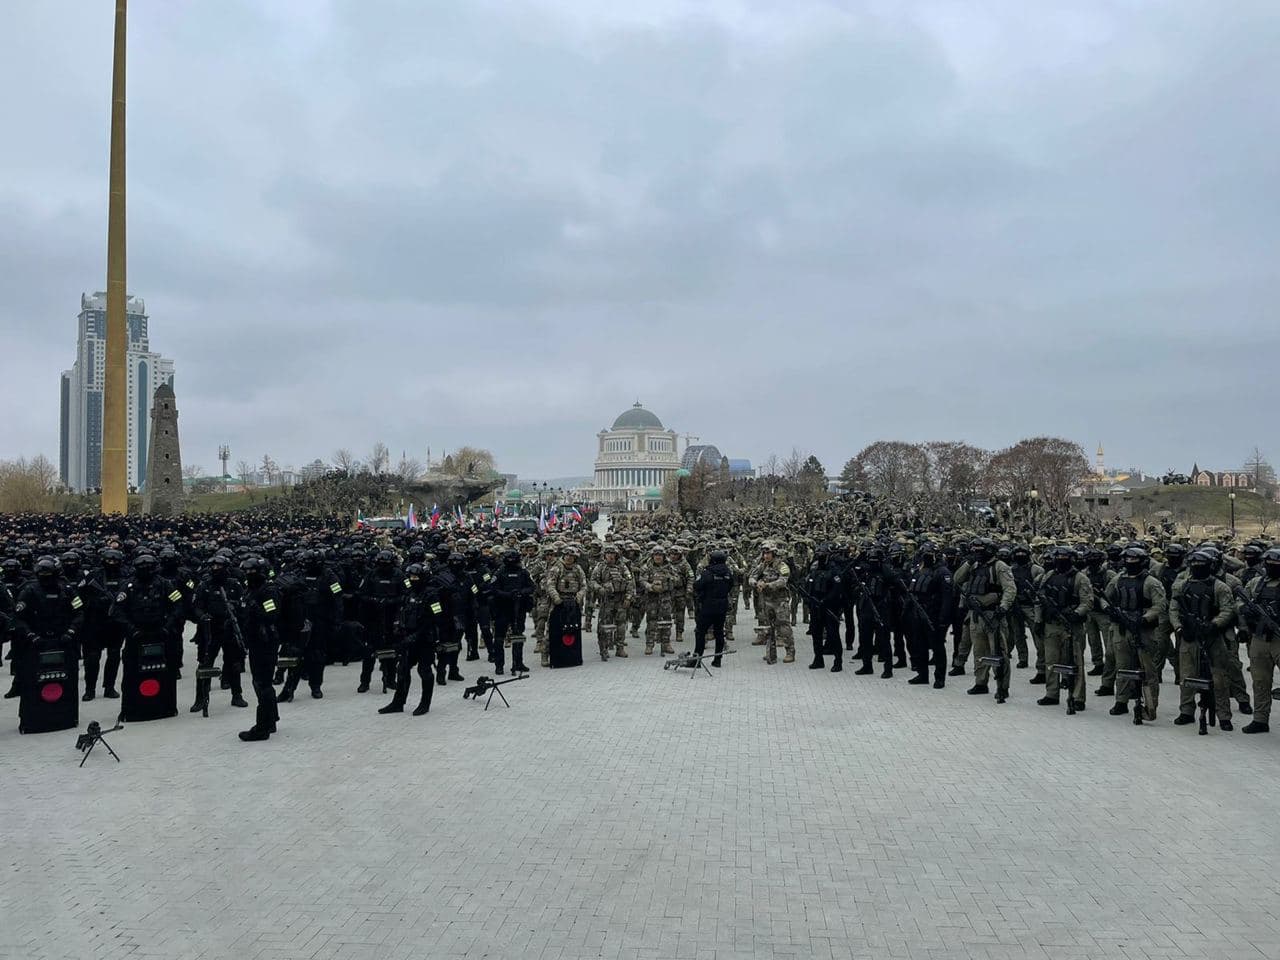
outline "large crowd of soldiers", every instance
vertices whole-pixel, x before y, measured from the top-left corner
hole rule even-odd
[[[812,640],[811,668],[841,672],[848,652],[858,675],[909,673],[908,683],[939,688],[973,670],[968,693],[1007,702],[1016,670],[1044,688],[1036,703],[1075,714],[1087,708],[1088,690],[1112,701],[1108,713],[1154,722],[1166,673],[1178,687],[1177,725],[1209,721],[1231,731],[1233,711],[1253,715],[1244,733],[1268,732],[1273,672],[1280,657],[1280,549],[1264,541],[1183,543],[1167,529],[1142,531],[1050,513],[1034,536],[1024,516],[1010,515],[963,529],[894,502],[866,499],[776,510],[743,510],[697,518],[660,514],[618,517],[602,540],[587,525],[539,538],[476,527],[383,531],[349,530],[327,522],[241,515],[175,519],[21,516],[0,518],[0,634],[12,679],[6,698],[19,698],[41,645],[68,644],[81,665],[82,699],[117,698],[121,666],[135,661],[143,645],[162,645],[173,677],[192,673],[195,713],[223,695],[232,708],[246,708],[242,679],[247,667],[257,710],[244,741],[268,739],[302,684],[319,700],[336,667],[359,663],[357,691],[369,692],[376,680],[390,699],[378,713],[404,713],[417,672],[419,691],[414,716],[429,712],[435,687],[464,681],[460,663],[486,660],[495,673],[527,674],[525,643],[545,668],[564,623],[594,634],[600,660],[669,654],[691,638],[699,655],[714,637],[713,667],[738,641],[760,647],[766,665],[795,663],[797,629]],[[1249,656],[1252,697],[1245,682],[1240,649]]]

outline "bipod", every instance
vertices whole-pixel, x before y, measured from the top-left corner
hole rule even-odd
[[[715,676],[707,666],[704,661],[709,658],[713,659],[732,654],[737,651],[727,649],[718,653],[705,651],[701,653],[694,652],[680,653],[676,657],[667,659],[663,666],[664,671],[669,669],[678,670],[686,667],[691,669],[690,680],[695,676],[700,667],[709,676]]]
[[[92,721],[88,725],[85,733],[78,737],[76,745],[84,754],[78,767],[82,768],[87,760],[95,745],[100,742],[108,751],[111,756],[119,763],[120,758],[105,739],[104,733],[112,733],[123,729],[123,725],[118,723],[107,731],[103,731],[97,721]]]
[[[484,708],[486,712],[495,694],[501,699],[505,706],[509,709],[510,705],[505,696],[499,688],[504,685],[522,680],[528,679],[528,675],[523,673],[500,681],[494,681],[491,677],[481,676],[475,685],[466,688],[463,695],[464,699],[477,699],[487,691],[489,695]]]

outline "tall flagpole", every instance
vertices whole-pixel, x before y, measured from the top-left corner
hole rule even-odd
[[[125,108],[126,26],[126,0],[116,0],[112,92],[107,255],[107,322],[103,401],[101,482],[101,509],[103,514],[126,514],[128,506],[127,474],[126,277],[125,152],[126,140]]]

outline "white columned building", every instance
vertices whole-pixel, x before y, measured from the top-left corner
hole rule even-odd
[[[631,408],[621,413],[609,428],[598,433],[593,485],[578,492],[583,498],[596,504],[621,510],[657,510],[660,505],[662,487],[680,466],[676,432],[664,428],[660,419],[637,401]]]

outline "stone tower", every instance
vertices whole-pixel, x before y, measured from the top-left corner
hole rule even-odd
[[[155,390],[153,401],[143,506],[143,513],[161,516],[168,516],[181,512],[183,499],[182,473],[178,432],[178,414],[174,392],[171,385],[163,384]]]

